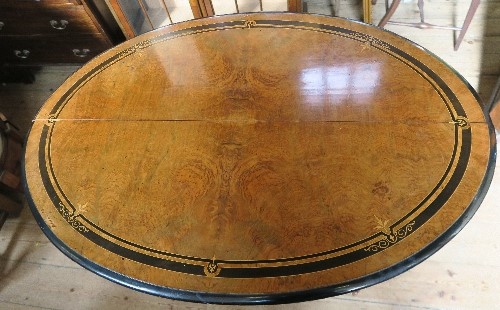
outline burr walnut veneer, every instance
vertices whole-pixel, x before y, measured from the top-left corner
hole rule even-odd
[[[99,55],[70,77],[48,100],[37,115],[27,141],[25,159],[26,189],[34,215],[49,239],[72,259],[102,276],[135,289],[175,299],[220,303],[269,303],[292,302],[340,294],[371,285],[401,273],[435,252],[456,234],[472,216],[484,196],[493,174],[495,141],[490,120],[484,113],[473,90],[451,69],[415,44],[375,27],[341,19],[299,14],[271,14],[257,13],[208,18],[177,24],[142,35]]]

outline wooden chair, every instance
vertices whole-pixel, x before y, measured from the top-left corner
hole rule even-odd
[[[445,29],[457,31],[460,31],[454,45],[454,50],[457,51],[469,27],[473,17],[480,3],[480,0],[472,0],[464,21],[462,27],[444,26],[436,25],[425,22],[424,13],[424,0],[418,0],[418,5],[420,16],[420,22],[416,23],[388,22],[395,12],[401,1],[402,0],[394,0],[388,8],[386,13],[378,25],[380,27],[384,27],[388,23],[398,25],[414,27],[422,29]]]
[[[16,213],[20,211],[22,207],[20,193],[22,192],[21,175],[21,167],[22,139],[16,127],[10,123],[4,115],[0,113],[0,228],[1,228],[9,213]]]
[[[179,1],[177,2],[187,5],[181,8],[177,8],[177,11],[181,9],[185,11],[190,7],[191,15],[184,13],[183,17],[177,17],[173,16],[172,7],[167,4],[166,0],[146,1],[148,0],[109,0],[108,3],[127,39],[134,37],[140,34],[160,27],[166,25],[194,18],[200,18],[207,17],[219,14],[226,14],[230,12],[219,12],[214,8],[214,4],[212,0],[189,0],[189,7],[187,2],[183,3]],[[303,7],[302,0],[287,0],[287,11],[292,12],[303,12]],[[246,11],[240,7],[242,0],[223,0],[234,7],[232,13],[241,13]],[[259,11],[264,11],[264,0],[258,0],[259,6]],[[156,3],[154,7],[150,4],[154,2]]]

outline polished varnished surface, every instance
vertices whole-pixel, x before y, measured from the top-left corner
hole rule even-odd
[[[445,65],[407,41],[377,29],[344,20],[308,15],[282,14],[247,14],[191,21],[148,33],[95,58],[66,81],[45,104],[34,122],[26,147],[26,179],[34,213],[49,238],[73,259],[104,276],[132,287],[168,297],[210,302],[282,302],[339,294],[381,281],[412,266],[437,250],[466,223],[480,203],[491,177],[494,137],[476,98],[460,78]]]

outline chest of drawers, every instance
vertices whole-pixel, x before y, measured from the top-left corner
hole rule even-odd
[[[16,0],[8,0],[0,2],[0,64],[30,65],[37,64],[72,63],[84,63],[113,45],[110,39],[106,34],[85,2],[65,0]]]

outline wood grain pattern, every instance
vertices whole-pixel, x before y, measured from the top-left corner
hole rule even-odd
[[[49,227],[49,237],[83,265],[125,284],[150,283],[139,289],[174,298],[216,302],[282,301],[280,297],[293,292],[298,300],[341,293],[374,283],[405,270],[432,253],[459,230],[476,210],[491,176],[486,174],[493,161],[494,138],[474,94],[454,72],[421,49],[404,40],[378,29],[338,19],[292,14],[248,14],[207,19],[174,25],[136,38],[92,60],[63,84],[41,109],[32,127],[26,151],[27,184],[40,225]],[[101,268],[106,268],[133,278],[126,280]],[[196,297],[185,290],[204,293]]]

